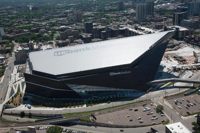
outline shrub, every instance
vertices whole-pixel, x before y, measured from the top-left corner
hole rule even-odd
[[[162,105],[158,105],[156,108],[156,112],[158,113],[162,113],[164,108]]]
[[[48,127],[47,132],[48,133],[62,133],[63,130],[64,129],[58,126],[50,126],[52,127]]]

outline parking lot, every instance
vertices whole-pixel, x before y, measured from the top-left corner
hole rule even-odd
[[[200,112],[200,95],[196,94],[192,94],[194,95],[180,97],[171,99],[169,100],[167,100],[178,113],[183,116],[186,116],[194,114]]]
[[[156,106],[151,103],[149,104],[147,104],[139,105],[135,107],[128,108],[126,109],[113,112],[99,115],[96,116],[96,122],[101,123],[103,123],[115,125],[120,125],[135,126],[139,126],[152,125],[159,124],[168,120],[166,116],[164,114],[160,114],[156,113],[156,109],[155,111]]]

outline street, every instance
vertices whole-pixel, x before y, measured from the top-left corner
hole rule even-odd
[[[8,88],[11,75],[12,72],[14,68],[14,57],[15,59],[14,54],[11,55],[13,56],[9,58],[8,66],[7,66],[4,74],[4,78],[2,82],[1,84],[0,82],[0,103],[1,105],[4,101],[7,93]]]

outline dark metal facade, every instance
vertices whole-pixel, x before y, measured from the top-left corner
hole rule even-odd
[[[145,91],[148,89],[147,82],[154,80],[157,71],[161,60],[166,48],[169,39],[174,34],[169,33],[162,38],[155,44],[145,53],[138,58],[130,64],[121,66],[115,66],[108,68],[104,68],[96,70],[93,70],[68,74],[58,75],[51,75],[44,73],[34,71],[30,74],[25,73],[26,87],[26,92],[25,96],[31,96],[33,100],[35,96],[36,101],[47,99],[56,101],[56,100],[60,101],[75,100],[79,100],[85,97],[69,87],[68,84],[79,85],[83,85],[96,86],[116,88],[124,89],[128,89],[132,90],[133,89]],[[111,92],[114,96],[115,91],[98,91],[93,90],[88,92],[86,96],[93,97],[92,95],[99,93],[100,95],[102,92],[102,97]],[[116,94],[118,93],[116,90]],[[58,68],[59,70],[59,65]]]

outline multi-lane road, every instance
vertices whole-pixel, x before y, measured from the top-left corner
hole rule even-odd
[[[12,72],[13,72],[14,67],[14,63],[15,57],[14,52],[11,57],[8,59],[8,63],[4,73],[4,77],[1,83],[0,84],[0,115],[1,117],[4,106],[4,102],[6,99],[7,91],[8,93],[9,84]]]
[[[5,71],[3,80],[0,84],[0,103],[1,105],[4,101],[5,100],[8,89],[9,83],[13,69],[14,69],[14,60],[15,58],[13,53],[12,55],[9,59],[8,64]]]

